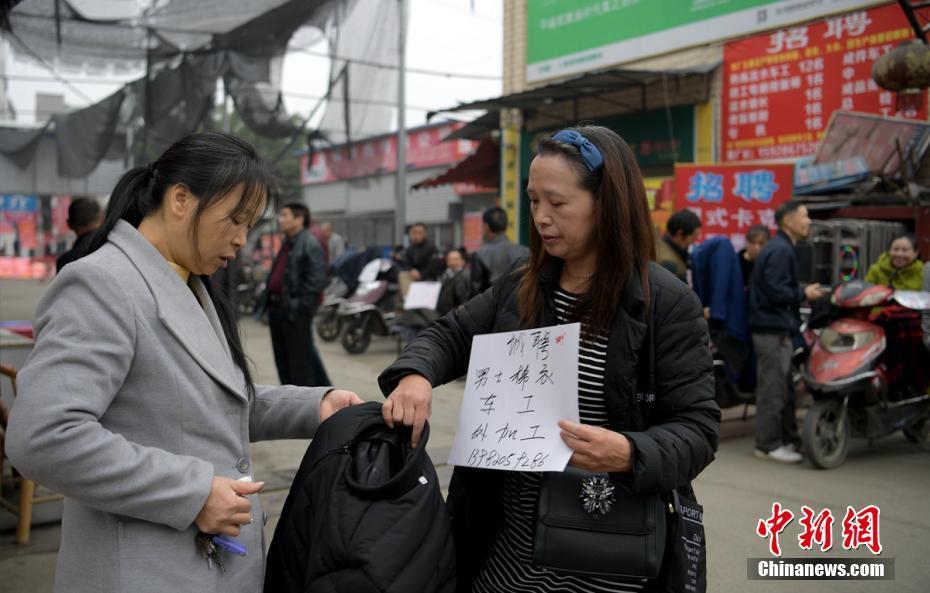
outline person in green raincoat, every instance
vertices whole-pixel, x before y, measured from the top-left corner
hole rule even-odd
[[[866,281],[879,285],[888,286],[897,290],[922,290],[922,275],[923,263],[918,258],[917,242],[915,236],[910,234],[901,234],[893,239],[888,250],[880,256],[879,260],[870,267],[866,276]]]

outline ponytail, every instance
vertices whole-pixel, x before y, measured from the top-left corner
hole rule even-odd
[[[110,233],[120,220],[125,220],[137,228],[148,213],[158,208],[159,204],[152,197],[151,191],[154,179],[154,170],[150,167],[135,167],[127,172],[120,178],[110,196],[105,213],[104,221],[95,232],[87,246],[85,252],[77,254],[78,258],[96,251],[105,244]]]

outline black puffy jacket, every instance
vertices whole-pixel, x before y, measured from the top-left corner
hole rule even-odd
[[[714,400],[713,366],[701,304],[691,289],[658,264],[650,263],[650,287],[655,359],[655,401],[637,401],[638,358],[647,333],[643,293],[638,275],[631,280],[622,297],[608,340],[605,392],[610,428],[629,437],[634,449],[633,475],[617,476],[633,490],[642,493],[667,492],[676,487],[690,492],[690,482],[713,460],[719,437],[720,410]],[[424,376],[436,387],[466,373],[473,335],[520,330],[516,297],[520,272],[512,272],[456,311],[444,317],[417,337],[378,379],[384,395],[390,394],[402,377],[415,372]],[[456,467],[449,488],[449,503],[457,552],[458,590],[467,592],[485,560],[502,521],[501,487],[503,471]],[[561,270],[560,260],[553,260],[539,280],[546,297],[542,326],[556,325],[553,295]]]
[[[291,247],[286,264],[284,284],[282,294],[289,318],[293,323],[299,314],[312,318],[320,303],[322,292],[327,283],[326,274],[326,261],[323,249],[314,235],[307,230],[302,230],[291,239],[284,239],[291,242]],[[282,255],[283,249],[275,256],[275,264]]]
[[[383,423],[380,403],[371,402],[341,410],[320,426],[303,459],[284,506],[269,549],[264,586],[265,593],[395,593],[420,592],[452,593],[455,588],[455,561],[448,517],[436,472],[424,448],[429,433],[425,430],[421,446],[411,449],[409,429],[391,429]]]

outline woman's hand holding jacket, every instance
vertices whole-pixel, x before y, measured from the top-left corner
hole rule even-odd
[[[430,381],[421,375],[417,374],[409,374],[401,379],[397,386],[388,397],[383,406],[382,412],[385,423],[392,427],[398,424],[412,427],[412,447],[418,447],[425,423],[431,414],[432,387]]]
[[[355,393],[347,390],[333,389],[325,394],[320,403],[320,409],[319,414],[321,423],[338,411],[349,406],[361,404],[364,401]]]

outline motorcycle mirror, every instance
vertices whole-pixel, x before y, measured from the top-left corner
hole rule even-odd
[[[901,305],[909,309],[921,311],[930,311],[930,292],[920,291],[896,290],[891,298]]]

